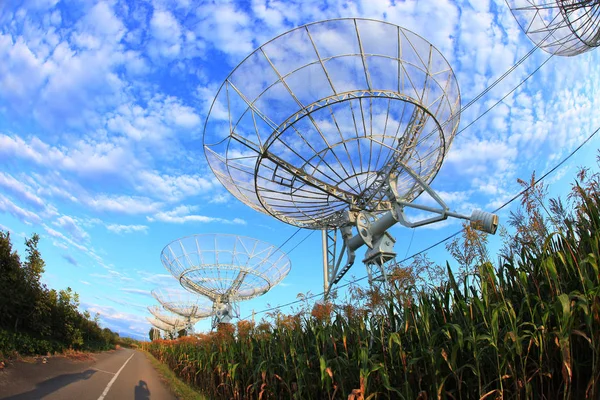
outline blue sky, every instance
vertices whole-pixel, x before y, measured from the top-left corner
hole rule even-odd
[[[146,306],[156,304],[149,294],[150,289],[176,283],[159,261],[160,251],[170,240],[197,233],[231,233],[250,236],[279,245],[297,229],[250,209],[228,193],[209,170],[202,147],[202,127],[213,98],[228,73],[255,48],[271,38],[301,24],[337,17],[361,17],[385,20],[416,32],[435,45],[454,67],[465,105],[532,48],[502,1],[455,1],[439,0],[399,1],[276,1],[256,0],[243,2],[143,1],[108,1],[40,0],[19,2],[14,0],[0,4],[0,229],[11,230],[17,249],[23,250],[23,237],[38,232],[42,238],[40,247],[47,264],[44,281],[54,288],[73,287],[81,296],[82,308],[100,313],[103,324],[124,334],[147,336]],[[433,185],[452,209],[470,214],[472,208],[494,209],[520,190],[515,180],[548,170],[600,125],[599,53],[592,51],[577,57],[551,59],[532,79],[456,138]],[[291,253],[292,270],[282,284],[265,295],[241,305],[242,315],[296,299],[297,293],[322,290],[320,231],[313,234]],[[510,90],[548,57],[540,50],[462,115],[461,128],[469,123]],[[459,229],[458,221],[449,221],[414,231],[394,226],[399,257],[414,252]],[[592,165],[599,143],[595,138],[577,156],[549,178],[553,195],[566,192],[578,166]],[[311,232],[303,230],[282,248],[288,251]],[[448,257],[442,247],[429,254],[440,263]],[[366,270],[358,262],[348,275],[363,276]],[[200,322],[199,331],[208,325]]]

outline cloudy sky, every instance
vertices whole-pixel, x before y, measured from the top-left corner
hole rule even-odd
[[[213,175],[202,151],[202,129],[212,100],[229,72],[258,46],[275,36],[305,23],[339,17],[363,17],[389,21],[423,36],[441,51],[456,72],[464,104],[476,96],[532,48],[503,1],[398,0],[394,1],[273,1],[269,0],[197,2],[190,0],[119,1],[67,0],[11,0],[0,3],[0,229],[10,230],[17,249],[23,250],[23,236],[40,233],[42,252],[47,264],[44,280],[53,288],[71,287],[81,294],[82,308],[101,314],[103,324],[124,334],[147,335],[146,306],[154,303],[148,292],[155,287],[173,285],[174,281],[160,262],[160,251],[170,241],[189,234],[219,232],[251,236],[279,245],[297,229],[250,209],[228,193]],[[469,213],[474,208],[494,209],[519,191],[515,179],[548,170],[600,125],[599,52],[591,52],[574,58],[553,58],[525,84],[456,138],[443,167],[433,185],[453,209]],[[312,231],[301,231],[282,248],[291,251],[292,271],[282,284],[263,297],[242,305],[242,314],[295,300],[297,293],[322,290],[320,232],[293,248]],[[463,128],[500,99],[549,56],[539,50],[462,115]],[[414,252],[459,229],[456,220],[417,230],[394,228],[399,256]],[[594,139],[572,160],[548,179],[553,193],[565,193],[578,166],[592,165],[599,142]],[[365,269],[358,262],[350,274],[363,277]],[[447,257],[441,250],[431,253],[440,262]]]

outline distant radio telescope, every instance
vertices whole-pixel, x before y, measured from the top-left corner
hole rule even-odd
[[[182,289],[170,288],[158,288],[151,291],[151,294],[160,304],[164,309],[183,318],[186,322],[186,330],[189,334],[194,333],[194,324],[200,320],[211,316],[213,312],[213,308],[206,298]]]
[[[148,311],[157,319],[166,324],[173,327],[177,331],[187,328],[188,323],[185,319],[177,315],[175,315],[169,312],[162,307],[157,305],[147,307]],[[194,324],[195,322],[198,320],[194,320]]]
[[[160,320],[155,317],[146,317],[146,320],[154,327],[164,332],[165,333],[170,334],[174,339],[176,336],[177,332],[181,329],[183,328],[178,325],[171,325]]]
[[[272,245],[253,238],[222,234],[199,234],[178,239],[167,245],[161,252],[161,260],[163,264],[180,283],[186,289],[206,297],[212,301],[213,327],[222,322],[228,322],[239,314],[236,308],[236,302],[248,300],[266,293],[289,273],[291,264],[286,254]]]
[[[230,193],[254,209],[297,227],[323,230],[324,284],[326,293],[346,273],[354,261],[356,250],[364,244],[369,247],[364,260],[370,275],[372,266],[384,271],[384,264],[394,261],[393,239],[386,230],[398,222],[408,227],[415,227],[442,220],[450,216],[469,220],[476,227],[492,234],[499,223],[496,215],[477,210],[469,217],[452,212],[429,185],[438,172],[456,134],[459,123],[460,97],[458,84],[450,64],[433,45],[411,31],[390,23],[364,19],[352,18],[322,21],[295,28],[262,45],[239,64],[226,79],[217,94],[206,121],[203,138],[205,154],[212,171]],[[413,207],[434,216],[411,222],[404,214],[405,207]],[[427,192],[437,206],[427,206],[412,203],[422,192]],[[342,248],[338,256],[336,248],[339,232],[342,239]],[[345,252],[346,263],[340,263]]]
[[[521,28],[534,43],[548,53],[563,56],[574,56],[600,46],[600,1],[596,0],[507,0],[508,5]]]

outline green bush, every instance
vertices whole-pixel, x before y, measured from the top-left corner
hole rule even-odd
[[[7,355],[17,352],[22,355],[51,354],[64,351],[65,349],[65,345],[54,340],[50,340],[35,338],[26,334],[6,331],[0,329],[0,353]]]

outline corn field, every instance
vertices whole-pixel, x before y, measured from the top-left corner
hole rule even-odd
[[[536,187],[523,196],[521,211],[512,213],[510,221],[516,233],[506,236],[506,244],[499,262],[491,263],[486,254],[484,237],[476,237],[467,229],[460,240],[450,245],[451,253],[462,262],[459,274],[446,265],[444,279],[435,284],[419,281],[418,265],[398,266],[392,273],[388,291],[352,289],[354,297],[344,302],[319,303],[311,308],[307,306],[291,315],[276,314],[257,324],[242,320],[235,325],[224,324],[215,332],[188,337],[173,341],[156,341],[144,344],[147,350],[210,398],[231,399],[600,399],[600,194],[597,175],[582,170],[569,198],[569,208],[559,200],[545,201],[543,189]]]

